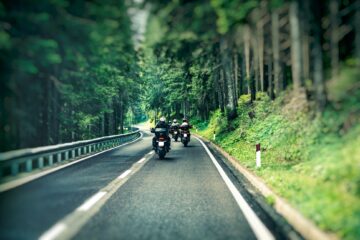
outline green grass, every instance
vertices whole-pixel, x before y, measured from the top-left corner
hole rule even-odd
[[[204,122],[194,119],[194,123],[202,136],[212,140],[214,130],[217,135],[215,142],[233,156],[237,158],[242,165],[250,169],[259,176],[281,196],[285,198],[302,213],[316,223],[321,229],[335,233],[343,239],[360,239],[360,233],[360,103],[359,91],[349,95],[340,94],[330,88],[328,96],[333,97],[331,103],[322,114],[315,114],[310,103],[294,104],[290,93],[285,93],[275,101],[270,101],[265,94],[259,94],[257,99],[253,105],[249,105],[249,96],[242,96],[239,101],[237,118],[229,122],[224,115],[217,111],[212,114],[210,121]],[[255,146],[257,142],[261,143],[262,151],[262,166],[259,170],[255,168]],[[255,118],[251,121],[248,115],[250,111],[255,111]],[[273,204],[272,199],[268,199],[269,204]],[[350,70],[346,76],[353,74]]]

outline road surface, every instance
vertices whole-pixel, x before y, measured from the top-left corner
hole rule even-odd
[[[0,239],[152,239],[280,239],[285,237],[276,230],[273,222],[269,222],[263,212],[256,207],[247,209],[241,201],[246,200],[245,205],[254,205],[251,197],[241,183],[231,173],[222,162],[212,158],[212,154],[206,150],[202,143],[193,137],[187,149],[180,142],[172,142],[172,149],[163,161],[151,152],[151,136],[147,131],[140,140],[90,158],[10,190],[0,193]]]

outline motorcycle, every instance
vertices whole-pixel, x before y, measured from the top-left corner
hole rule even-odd
[[[172,135],[172,137],[175,141],[176,143],[178,139],[180,134],[179,129],[172,129],[172,133],[171,131]]]
[[[169,146],[166,133],[168,131],[165,129],[161,128],[157,128],[153,129],[152,127],[151,132],[156,134],[156,146],[155,153],[158,154],[159,158],[160,159],[164,159],[167,152],[169,152]]]
[[[186,148],[187,146],[190,141],[190,132],[187,130],[183,130],[181,133],[181,141]]]

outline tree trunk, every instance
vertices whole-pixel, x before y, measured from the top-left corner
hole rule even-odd
[[[303,61],[303,65],[304,73],[303,71],[304,79],[305,80],[310,79],[310,58],[309,54],[310,50],[310,38],[307,32],[304,31],[302,35],[302,42],[303,58],[302,56]]]
[[[254,58],[252,58],[252,62],[251,71],[252,74],[250,76],[249,83],[250,87],[251,101],[252,102],[256,100],[256,84],[254,74],[255,76],[255,65],[257,65],[257,63]]]
[[[323,111],[326,103],[325,86],[323,72],[323,66],[322,43],[322,39],[321,16],[322,18],[321,10],[321,6],[316,3],[312,5],[314,5],[313,24],[312,23],[313,31],[313,73],[314,85],[316,96],[316,100],[318,109],[321,113]]]
[[[124,105],[123,100],[121,95],[119,107],[119,120],[120,130],[120,134],[123,134],[124,132],[124,116],[125,114],[124,109]]]
[[[42,115],[40,127],[41,131],[39,131],[41,134],[41,140],[39,141],[40,145],[44,145],[42,146],[48,145],[49,141],[49,118],[50,88],[50,82],[48,79],[44,78],[42,81],[43,88],[42,89],[42,101],[41,110],[42,112],[41,117]]]
[[[330,27],[331,31],[330,42],[331,67],[331,70],[332,78],[336,78],[338,76],[339,70],[339,48],[338,44],[339,38],[339,4],[338,0],[330,0]]]
[[[303,87],[304,83],[303,77],[302,56],[302,51],[300,31],[299,16],[299,6],[297,1],[293,0],[290,4],[289,15],[290,21],[291,43],[291,58],[292,76],[294,88],[295,93],[296,92],[301,92],[301,88]]]
[[[259,58],[258,60],[259,55],[257,37],[256,35],[253,35],[253,38],[251,42],[252,43],[253,51],[253,61],[254,77],[255,89],[257,93],[260,89],[259,74]]]
[[[280,52],[280,34],[279,29],[280,31],[279,22],[279,15],[277,11],[275,10],[272,14],[272,30],[271,34],[272,38],[272,51],[273,55],[274,75],[275,90],[276,96],[278,96],[282,90],[283,82],[283,80],[281,74]],[[273,89],[271,89],[272,93],[273,95]],[[271,66],[270,69],[271,71]]]
[[[235,101],[236,97],[234,95],[234,81],[232,77],[231,70],[231,57],[230,59],[231,54],[228,39],[224,36],[222,36],[220,40],[220,52],[222,65],[222,69],[224,74],[224,81],[226,88],[225,86],[227,93],[227,101],[228,117],[232,118],[237,115],[236,114],[236,108]]]
[[[274,88],[272,72],[272,63],[273,65],[272,60],[273,59],[269,54],[268,59],[267,69],[268,71],[268,94],[271,100],[272,99],[273,101],[274,97]]]
[[[238,62],[238,55],[235,49],[233,52],[233,58],[234,74],[234,80],[235,90],[236,104],[237,106],[237,101],[239,97],[239,80],[238,75],[239,71],[238,67],[239,69]]]
[[[356,59],[357,57],[358,65],[360,65],[360,23],[360,3],[358,3],[358,6],[357,6],[354,18],[355,37],[355,51],[356,51],[355,55]]]
[[[109,134],[109,113],[105,112],[104,115],[104,136],[108,136]]]
[[[241,60],[241,73],[239,83],[239,96],[243,95],[245,92],[246,94],[249,92],[246,92],[247,88],[245,88],[246,90],[244,91],[244,86],[246,82],[246,67],[244,54],[243,53]]]
[[[219,94],[220,106],[221,112],[225,112],[225,104],[226,100],[224,94],[224,74],[222,69],[220,69],[220,76],[219,80],[220,78],[219,90]]]
[[[259,57],[258,55],[259,65],[260,83],[260,89],[263,93],[265,89],[264,84],[264,24],[261,20],[259,24],[257,24],[258,34],[258,51]]]
[[[310,0],[303,0],[302,3],[303,8],[300,16],[302,44],[302,49],[303,53],[302,57],[303,63],[303,71],[304,81],[310,79],[310,25],[309,18],[311,14],[310,10],[309,1]]]
[[[245,25],[244,30],[243,37],[244,35],[244,47],[245,59],[246,73],[246,77],[248,93],[252,92],[250,90],[250,30],[248,25]]]
[[[113,99],[113,115],[114,129],[113,127],[114,134],[118,134],[119,118],[119,114],[118,97]]]

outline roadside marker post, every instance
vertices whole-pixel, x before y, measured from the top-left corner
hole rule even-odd
[[[261,167],[261,152],[260,143],[259,143],[257,144],[256,145],[256,167],[259,168]]]
[[[216,139],[216,134],[214,130],[213,137],[214,142]]]

